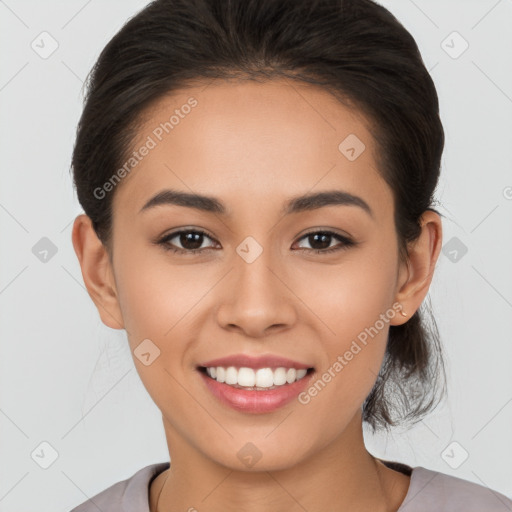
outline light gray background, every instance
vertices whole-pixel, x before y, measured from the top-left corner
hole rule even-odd
[[[169,460],[159,412],[142,385],[133,364],[124,332],[105,327],[86,291],[71,241],[72,220],[82,211],[72,188],[69,167],[75,129],[82,107],[81,85],[102,48],[128,18],[146,5],[146,1],[55,0],[40,1],[0,0],[0,113],[1,176],[0,199],[0,344],[0,511],[64,512],[118,481],[127,478],[147,464]],[[485,485],[512,497],[512,333],[512,0],[388,0],[383,2],[414,36],[438,89],[446,139],[438,197],[444,216],[444,244],[450,243],[440,258],[430,295],[445,348],[449,378],[449,401],[408,433],[398,431],[389,436],[366,437],[368,449],[375,455],[441,471]],[[44,59],[30,47],[33,40],[41,47],[42,31],[46,31],[59,43],[55,53]],[[51,240],[58,251],[44,263],[32,251],[43,236]],[[52,448],[40,444],[47,441],[59,455],[46,470],[40,466],[52,462]],[[463,40],[452,32],[457,31],[470,47],[458,57]],[[52,41],[45,39],[46,51]]]

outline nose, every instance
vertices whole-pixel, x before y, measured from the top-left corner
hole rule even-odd
[[[223,287],[223,297],[221,305],[217,308],[217,322],[225,329],[234,331],[238,330],[249,337],[259,338],[274,332],[291,328],[297,320],[296,304],[299,300],[293,293],[293,287],[284,274],[278,270],[281,266],[272,265],[269,252],[264,250],[256,260],[249,263],[241,257],[235,256],[234,261],[235,267],[228,275]]]

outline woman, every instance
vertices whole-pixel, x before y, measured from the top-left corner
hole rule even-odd
[[[512,500],[479,485],[423,468],[377,459],[366,450],[362,432],[363,421],[376,430],[419,421],[438,403],[444,392],[444,370],[437,331],[420,310],[430,285],[441,247],[442,222],[433,205],[444,141],[436,91],[412,37],[386,9],[368,0],[347,1],[331,0],[156,0],[130,20],[106,46],[93,70],[73,154],[74,182],[85,213],[75,219],[72,238],[86,286],[106,326],[126,330],[138,374],[161,413],[171,462],[150,465],[80,505],[74,511],[300,511],[340,510],[397,511],[512,510]]]

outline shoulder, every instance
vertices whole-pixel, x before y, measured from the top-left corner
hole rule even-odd
[[[456,477],[419,466],[413,468],[409,490],[401,506],[397,512],[430,512],[434,509],[438,512],[512,512],[512,500],[506,496],[485,486]]]
[[[155,464],[149,465],[139,470],[130,477],[114,484],[97,494],[73,509],[69,512],[96,512],[100,510],[103,512],[149,512],[149,485],[152,479],[164,470],[169,468],[169,462]]]

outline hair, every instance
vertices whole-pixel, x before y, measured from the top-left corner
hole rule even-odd
[[[268,80],[282,78],[317,85],[332,93],[338,100],[368,121],[377,150],[374,156],[380,173],[392,190],[394,203],[394,217],[401,260],[407,262],[407,246],[421,234],[421,215],[428,210],[434,211],[434,193],[438,182],[444,138],[436,90],[413,37],[387,9],[370,0],[154,0],[128,21],[107,44],[87,77],[84,109],[78,124],[72,159],[72,167],[78,198],[98,237],[112,255],[112,199],[116,189],[99,200],[93,191],[107,182],[129,157],[144,115],[152,104],[173,91],[213,79]],[[390,327],[384,361],[374,386],[362,405],[362,419],[375,430],[401,424],[418,422],[439,403],[445,391],[445,371],[438,331],[432,313],[422,305],[405,324]]]

